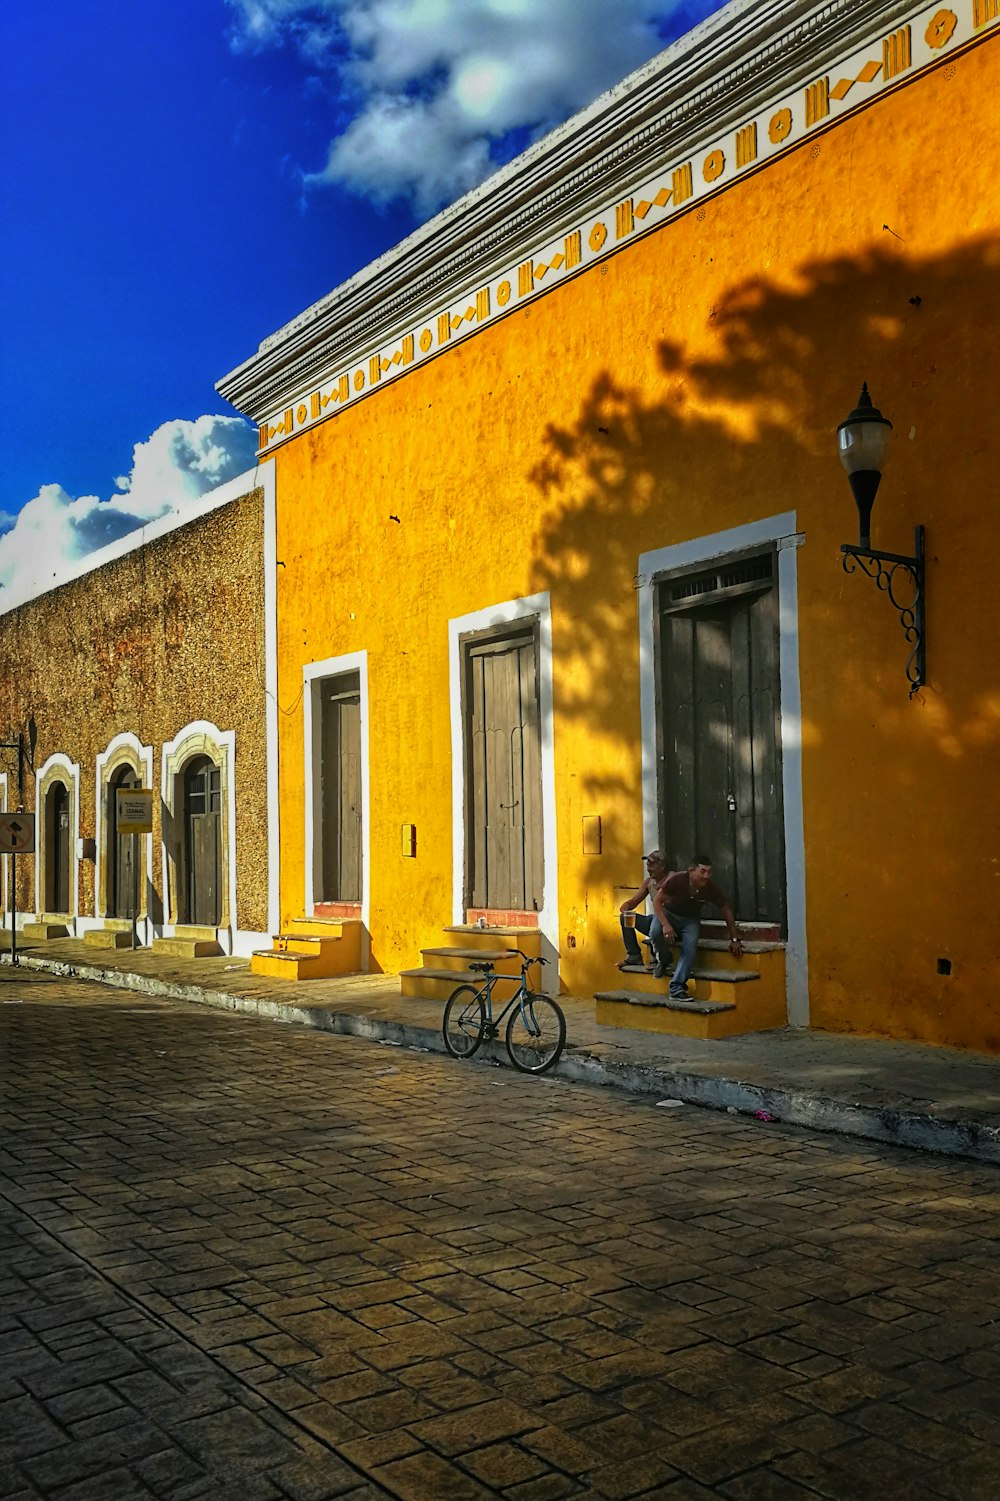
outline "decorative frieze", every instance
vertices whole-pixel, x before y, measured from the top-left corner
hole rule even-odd
[[[747,166],[759,166],[794,147],[819,127],[825,128],[865,104],[892,82],[935,64],[944,53],[974,39],[983,28],[1000,20],[1000,0],[963,0],[957,7],[916,6],[908,21],[847,56],[824,64],[827,71],[763,108],[718,139],[690,143],[695,154],[666,167],[626,197],[617,196],[588,217],[560,231],[560,235],[430,317],[426,322],[397,336],[393,345],[365,355],[259,425],[260,449],[262,453],[342,409],[375,386],[438,354],[506,313],[516,287],[518,303],[542,295],[567,277],[613,253],[623,242],[656,229],[706,195],[726,188]]]

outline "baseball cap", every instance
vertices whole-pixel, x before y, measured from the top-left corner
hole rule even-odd
[[[654,849],[642,857],[646,861],[654,860],[662,863],[666,863],[664,853],[658,849]]]

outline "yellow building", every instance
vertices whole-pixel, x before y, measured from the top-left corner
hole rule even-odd
[[[480,942],[469,921],[536,931],[570,994],[615,992],[619,902],[642,879],[641,852],[660,844],[676,867],[704,847],[756,943],[743,961],[764,978],[721,1029],[797,1024],[1000,1049],[998,685],[996,330],[1000,323],[998,1],[753,4],[738,0],[261,345],[218,389],[256,422],[276,493],[281,920],[358,915],[369,933],[373,968],[454,970],[441,949]],[[864,380],[894,427],[891,461],[874,508],[872,546],[908,557],[918,525],[926,532],[926,680],[916,687],[905,569],[895,571],[892,599],[840,554],[859,527],[835,440]],[[738,986],[701,981],[708,1000]]]

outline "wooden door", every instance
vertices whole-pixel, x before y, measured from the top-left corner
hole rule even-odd
[[[142,785],[140,775],[130,767],[126,767],[114,775],[108,787],[108,806],[107,823],[109,832],[108,847],[107,914],[111,917],[125,918],[133,916],[133,906],[136,902],[136,883],[132,863],[133,835],[119,833],[117,822],[117,793],[118,789],[137,788]]]
[[[543,893],[543,834],[536,638],[522,633],[466,646],[467,862],[467,906],[480,909],[540,911]]]
[[[54,782],[47,796],[47,877],[46,886],[47,910],[61,915],[70,912],[70,796],[68,788],[62,782]]]
[[[184,807],[186,886],[186,922],[198,926],[217,927],[221,921],[221,778],[219,769],[208,757],[197,757],[184,771]]]
[[[661,595],[661,807],[664,813],[663,845],[672,868],[684,868],[697,853],[711,857],[716,881],[729,896],[738,919],[784,924],[785,895],[781,774],[777,594],[773,586],[771,555],[665,585]]]
[[[362,893],[362,818],[360,678],[356,672],[325,681],[321,689],[321,813],[322,838],[321,887],[317,901],[361,902]]]

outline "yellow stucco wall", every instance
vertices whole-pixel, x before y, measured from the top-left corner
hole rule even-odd
[[[691,212],[277,451],[279,662],[283,920],[302,914],[304,888],[302,663],[368,651],[371,795],[371,924],[374,959],[386,970],[412,965],[451,919],[452,839],[448,619],[504,600],[551,590],[561,966],[564,987],[579,994],[606,985],[619,950],[613,889],[641,876],[639,653],[634,577],[639,553],[793,509],[806,543],[797,551],[809,964],[813,1024],[1000,1049],[998,754],[999,724],[996,477],[999,467],[994,336],[1000,321],[1000,232],[995,143],[1000,137],[996,43],[992,38],[809,141]],[[835,454],[834,428],[854,404],[862,378],[895,424],[895,447],[873,518],[874,545],[909,553],[916,521],[928,528],[928,688],[908,702],[901,625],[870,582],[842,575],[838,544],[857,540],[853,502]],[[602,816],[603,854],[582,855],[581,818]],[[400,857],[400,824],[418,825],[418,859]],[[938,977],[937,957],[952,958],[953,975]]]

